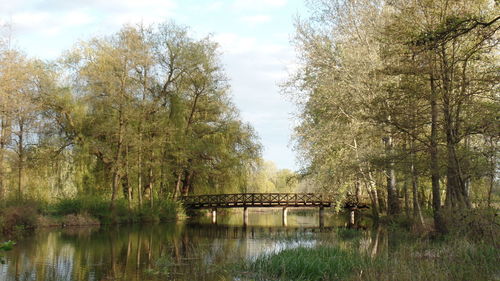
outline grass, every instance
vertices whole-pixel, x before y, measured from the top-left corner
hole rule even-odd
[[[500,270],[498,266],[500,263],[500,253],[499,249],[487,244],[477,243],[473,243],[464,239],[454,239],[450,241],[435,243],[418,243],[415,245],[405,245],[393,253],[376,257],[368,261],[363,267],[358,275],[351,276],[351,280],[399,280],[403,281],[408,280],[415,281],[434,280],[438,281],[453,280],[475,280],[479,281],[484,280],[498,280],[500,277]]]
[[[367,251],[361,251],[354,249],[348,251],[335,246],[317,246],[313,248],[302,247],[291,249],[286,249],[281,252],[260,256],[254,260],[245,262],[241,265],[236,266],[244,280],[286,280],[316,281],[325,280],[371,280],[375,281],[384,280],[416,281],[433,280],[439,281],[450,280],[500,280],[500,249],[490,242],[482,241],[476,241],[462,237],[449,235],[439,240],[420,239],[418,238],[405,240],[396,247],[389,248],[379,247],[377,251],[373,251],[373,247]],[[346,231],[338,234],[349,238],[358,236],[350,231]]]
[[[243,266],[244,272],[252,272],[250,277],[261,280],[343,280],[352,273],[355,269],[360,268],[363,263],[363,258],[354,253],[345,251],[335,247],[324,247],[310,248],[301,247],[292,249],[286,249],[276,254],[266,255],[260,256],[255,260]]]

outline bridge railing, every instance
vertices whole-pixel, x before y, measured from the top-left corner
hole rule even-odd
[[[261,207],[284,206],[331,206],[335,201],[335,196],[330,194],[306,193],[242,193],[240,194],[227,194],[205,195],[185,196],[180,198],[186,207],[191,208],[227,207]]]

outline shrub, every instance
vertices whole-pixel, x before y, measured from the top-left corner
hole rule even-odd
[[[6,241],[8,242],[4,242],[0,243],[0,263],[3,264],[5,263],[5,261],[3,257],[3,252],[9,251],[12,250],[12,249],[15,244],[15,242],[11,241]]]
[[[100,225],[99,221],[89,215],[84,213],[85,214],[80,214],[74,215],[72,214],[64,216],[62,220],[62,224],[66,226],[73,226],[94,225]]]
[[[11,232],[16,229],[34,229],[37,225],[37,210],[34,206],[24,205],[6,207],[2,212],[2,232]]]
[[[447,212],[445,217],[448,229],[451,236],[460,237],[466,237],[471,240],[477,242],[485,242],[496,243],[497,238],[500,237],[500,218],[496,213],[495,209],[489,208],[491,209],[465,209],[459,211]]]
[[[55,203],[52,211],[54,215],[60,215],[62,216],[72,214],[77,214],[83,211],[83,207],[84,203],[82,198],[61,198]]]
[[[162,221],[171,221],[177,219],[177,218],[179,214],[183,214],[183,208],[175,201],[169,199],[165,199],[158,202],[159,209],[158,211],[159,215],[159,219]]]

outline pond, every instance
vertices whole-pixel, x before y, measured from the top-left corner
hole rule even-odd
[[[245,278],[231,270],[229,265],[267,253],[291,247],[304,246],[308,247],[320,244],[334,244],[344,248],[352,248],[372,254],[382,251],[388,247],[387,239],[382,239],[384,232],[367,230],[358,232],[349,231],[344,228],[347,216],[325,213],[324,227],[319,227],[318,211],[309,210],[289,210],[287,225],[283,227],[282,216],[279,210],[266,210],[250,209],[247,226],[243,226],[242,210],[236,210],[218,214],[217,224],[212,224],[209,215],[176,223],[104,226],[96,228],[89,227],[40,229],[30,236],[18,240],[14,249],[6,254],[6,264],[0,266],[0,280],[187,280],[244,280]]]

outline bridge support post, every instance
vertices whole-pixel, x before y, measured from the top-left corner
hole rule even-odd
[[[322,205],[319,209],[319,226],[320,228],[324,227],[324,208]]]
[[[246,227],[248,224],[248,208],[246,207],[244,207],[243,212],[243,225]]]
[[[217,208],[213,208],[212,211],[212,224],[217,224]]]
[[[284,207],[282,211],[282,222],[283,226],[287,226],[287,222],[288,208],[286,207]]]

